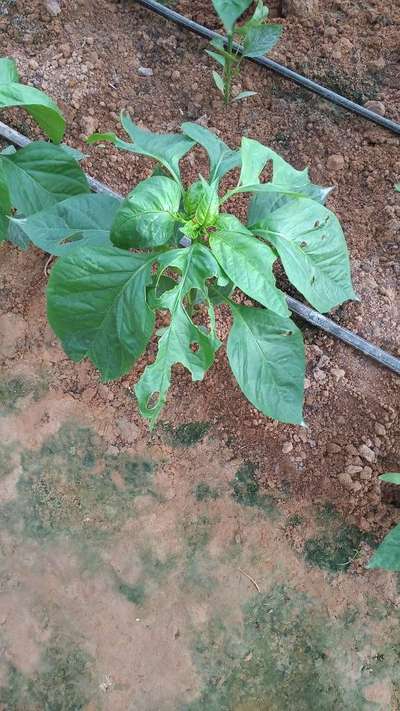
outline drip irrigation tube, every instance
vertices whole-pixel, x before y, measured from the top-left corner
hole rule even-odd
[[[394,121],[378,114],[317,83],[278,63],[266,57],[260,58],[247,58],[251,61],[272,71],[335,104],[391,131],[400,136],[400,125]],[[153,0],[136,0],[136,3],[208,40],[218,37],[223,39],[226,45],[226,38],[214,31]],[[233,47],[241,53],[242,47],[235,43]]]
[[[349,330],[339,325],[330,319],[295,299],[287,295],[287,302],[290,310],[312,325],[339,339],[368,356],[387,368],[400,375],[400,359],[376,346]],[[19,147],[23,147],[27,145],[31,142],[28,138],[8,126],[0,121],[0,137]],[[124,196],[115,192],[105,185],[90,176],[86,174],[90,186],[94,192],[100,192],[105,193],[122,200]]]

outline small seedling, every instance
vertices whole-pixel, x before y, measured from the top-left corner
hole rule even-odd
[[[367,567],[371,569],[380,568],[391,571],[400,571],[400,522],[387,534],[382,542],[378,547],[368,564]],[[379,478],[383,481],[391,484],[400,485],[400,473],[384,473]]]
[[[225,28],[227,38],[225,44],[222,38],[216,37],[211,42],[213,50],[205,50],[222,68],[222,73],[213,70],[213,78],[216,85],[223,96],[225,105],[229,104],[232,98],[232,89],[234,80],[238,77],[243,58],[258,58],[263,56],[272,49],[279,39],[283,28],[277,24],[266,24],[269,11],[262,1],[258,0],[252,17],[241,26],[236,23],[252,4],[254,0],[213,0],[214,7]],[[258,92],[244,91],[234,97],[233,101],[239,101],[254,95]],[[244,51],[240,51],[235,43],[235,37],[238,37]]]

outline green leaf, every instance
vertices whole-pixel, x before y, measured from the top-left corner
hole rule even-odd
[[[239,101],[252,96],[257,95],[257,92],[251,91],[244,91],[235,96],[233,100],[234,101]]]
[[[253,16],[250,22],[257,23],[262,22],[267,18],[269,14],[269,10],[267,6],[264,5],[262,0],[258,0]]]
[[[119,200],[108,195],[100,193],[90,193],[69,198],[51,207],[24,219],[13,220],[34,244],[50,254],[60,256],[74,252],[86,245],[90,247],[110,245],[110,231],[117,210],[120,204]]]
[[[13,154],[1,157],[0,161],[5,178],[7,182],[12,207],[26,217],[51,206],[69,197],[90,192],[86,177],[76,160],[68,155],[62,147],[43,142],[33,142]]]
[[[267,25],[251,26],[246,33],[244,41],[244,47],[243,56],[249,58],[256,58],[261,57],[271,50],[278,41],[282,33],[283,27],[277,24],[269,24]]]
[[[15,60],[8,58],[0,58],[0,85],[6,85],[12,83],[18,83],[20,80],[20,78]]]
[[[259,177],[266,164],[271,158],[271,150],[257,141],[244,137],[242,139],[240,153],[241,153],[242,165],[239,181],[240,186],[252,185],[259,182]]]
[[[225,67],[225,57],[218,53],[211,50],[206,49],[205,52],[218,63],[223,67]]]
[[[240,17],[248,8],[251,4],[253,0],[212,0],[214,8],[221,20],[227,32],[231,33],[236,22]]]
[[[369,569],[373,569],[380,568],[391,571],[400,571],[400,524],[398,524],[388,533],[371,558],[366,567]]]
[[[310,197],[323,201],[331,189],[312,185],[309,180],[308,169],[301,171],[295,169],[271,149],[252,139],[243,137],[240,151],[242,160],[242,168],[238,185],[225,196],[225,200],[229,197],[240,192],[263,192],[267,211],[270,202],[276,200],[275,192],[292,197],[302,197],[307,190],[307,195],[312,191]],[[261,173],[269,161],[272,161],[273,176],[270,182],[262,184],[259,181]]]
[[[154,315],[146,303],[146,287],[152,283],[151,271],[155,255],[132,253],[112,247],[99,247],[92,249],[87,247],[82,249],[76,254],[59,259],[51,271],[47,293],[49,322],[55,333],[61,340],[65,351],[72,360],[79,361],[88,356],[101,372],[104,381],[117,378],[127,373],[146,348],[154,327]]]
[[[230,366],[243,393],[253,405],[265,415],[286,423],[301,424],[303,420],[302,414],[305,366],[304,346],[301,332],[290,319],[281,318],[267,309],[251,308],[231,303],[233,318],[233,325],[228,338],[227,351]]]
[[[213,79],[216,85],[220,92],[224,95],[225,91],[225,88],[224,81],[220,74],[219,74],[215,71],[212,72]]]
[[[65,130],[65,120],[56,104],[44,93],[33,87],[23,85],[19,83],[19,77],[14,60],[3,58],[0,61],[0,108],[22,107],[29,113],[44,132],[52,141],[58,143],[62,140]]]
[[[195,221],[191,219],[192,220],[188,220],[179,226],[180,233],[189,239],[189,243],[199,237],[202,231],[202,228]]]
[[[400,192],[400,183],[398,183],[394,185],[394,187],[395,191]]]
[[[323,206],[307,198],[300,198],[271,213],[262,223],[263,229],[255,228],[255,232],[269,241],[278,252],[289,280],[318,311],[325,312],[349,299],[357,298],[352,287],[348,252],[342,229],[338,220],[332,212]]]
[[[379,479],[385,482],[400,485],[400,473],[397,473],[391,472],[389,473],[385,473],[379,476]]]
[[[30,247],[31,243],[28,237],[21,228],[18,220],[7,220],[9,224],[8,226],[7,239],[10,242],[21,250],[26,251]]]
[[[203,185],[200,179],[193,183],[184,194],[183,199],[183,204],[186,215],[194,217],[201,198],[203,194]]]
[[[30,241],[17,225],[12,226],[8,218],[11,214],[12,209],[16,211],[17,217],[27,217],[43,210],[70,196],[91,192],[86,177],[75,159],[65,151],[65,146],[57,146],[43,142],[34,142],[17,151],[3,151],[0,157],[0,234],[22,249],[26,249]]]
[[[6,176],[4,172],[4,162],[0,157],[0,243],[7,238],[9,223],[8,217],[11,213],[12,205]]]
[[[194,146],[193,141],[181,134],[159,134],[144,130],[138,127],[130,118],[127,114],[121,113],[121,120],[122,126],[132,139],[134,143],[129,143],[121,140],[113,133],[108,133],[94,134],[87,139],[88,143],[102,142],[107,141],[111,142],[118,148],[149,157],[161,163],[173,177],[176,181],[180,182],[179,160]]]
[[[175,235],[176,223],[176,215],[179,210],[181,195],[181,189],[177,182],[168,177],[156,176],[147,179],[138,184],[121,205],[116,215],[111,234],[112,241],[116,246],[126,249],[134,247],[148,248],[165,244],[171,241]]]
[[[184,305],[184,299],[192,289],[198,289],[208,300],[206,280],[219,275],[219,268],[209,249],[198,243],[188,248],[175,250],[158,255],[159,266],[158,275],[159,279],[166,269],[172,268],[180,271],[181,277],[178,283],[171,289],[164,292],[158,300],[158,308],[169,309],[171,316],[170,325],[165,329],[159,341],[157,357],[153,364],[147,367],[135,388],[141,414],[149,420],[152,427],[166,401],[167,393],[171,383],[171,368],[176,363],[180,363],[191,372],[193,380],[202,380],[207,369],[212,365],[216,351],[220,345],[212,327],[209,333],[193,323]],[[197,348],[191,348],[195,344]]]
[[[200,175],[200,181],[202,186],[202,190],[195,214],[195,220],[201,227],[209,227],[214,225],[218,216],[219,212],[218,180],[216,180],[211,184],[207,183]]]
[[[87,158],[88,156],[78,149],[76,149],[64,143],[62,143],[61,145],[60,143],[60,148],[71,158],[72,158],[76,161],[81,161]]]
[[[285,296],[276,286],[272,269],[276,256],[269,246],[260,242],[232,215],[224,215],[219,225],[225,223],[225,229],[219,227],[210,237],[210,245],[213,253],[221,266],[232,282],[246,294],[271,310],[284,317],[289,317],[290,313],[287,306]]]
[[[239,27],[235,30],[238,34],[243,36],[246,35],[250,28],[259,26],[265,21],[269,14],[269,8],[263,4],[262,0],[259,0],[257,3],[256,8],[252,17],[244,24]]]
[[[222,178],[228,171],[240,166],[241,160],[240,152],[231,149],[211,131],[198,124],[189,122],[182,125],[182,131],[191,139],[202,146],[206,151],[208,155],[210,164],[210,173],[209,182]]]

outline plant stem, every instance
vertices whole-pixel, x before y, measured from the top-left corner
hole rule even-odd
[[[232,70],[234,62],[233,45],[233,33],[229,33],[227,36],[227,43],[226,50],[230,57],[226,57],[225,71],[224,84],[224,101],[226,107],[229,104],[231,96],[232,82]]]

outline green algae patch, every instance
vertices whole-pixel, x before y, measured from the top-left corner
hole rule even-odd
[[[285,526],[287,528],[296,528],[300,526],[304,523],[304,517],[298,514],[293,514],[286,519]]]
[[[181,527],[184,549],[182,558],[184,569],[183,582],[189,592],[194,594],[209,592],[217,586],[217,580],[214,575],[214,569],[217,564],[210,559],[207,547],[211,539],[213,528],[215,521],[206,514],[205,514],[185,520]]]
[[[124,455],[112,456],[106,454],[104,443],[90,428],[68,423],[42,445],[39,451],[24,450],[21,455],[21,474],[17,484],[17,498],[1,507],[0,512],[3,525],[14,530],[22,529],[23,535],[38,539],[63,534],[74,536],[79,540],[101,541],[105,536],[119,529],[129,515],[133,515],[134,500],[137,496],[150,494],[154,469],[153,463],[144,459],[128,457]],[[118,487],[115,482],[115,474],[124,485]]]
[[[317,535],[305,541],[304,548],[304,557],[307,563],[333,573],[346,571],[357,557],[364,541],[370,545],[374,542],[372,536],[351,525],[346,525],[333,507],[329,505],[323,507],[317,514],[316,519],[319,529]]]
[[[215,500],[220,496],[218,489],[211,487],[205,482],[200,482],[196,487],[194,491],[194,495],[196,500],[200,502],[204,501]]]
[[[12,445],[4,445],[0,444],[0,478],[7,476],[12,472],[13,466],[13,449]]]
[[[46,647],[41,657],[38,670],[33,676],[28,676],[20,671],[13,665],[8,665],[5,684],[0,689],[0,702],[7,711],[21,711],[31,709],[35,711],[79,711],[85,708],[96,693],[95,681],[92,669],[92,661],[87,654],[70,640],[57,639]]]
[[[129,602],[133,603],[138,606],[143,605],[145,598],[145,588],[143,583],[139,583],[135,585],[130,585],[126,583],[120,583],[118,587],[119,593],[125,597]]]
[[[256,476],[256,471],[254,465],[250,463],[246,463],[238,470],[234,478],[230,483],[232,490],[232,497],[239,505],[250,507],[256,507],[262,510],[267,516],[273,516],[277,514],[277,508],[276,503],[273,497],[260,492],[260,485]]]
[[[333,622],[312,599],[305,594],[283,585],[278,585],[272,591],[255,595],[243,606],[243,626],[230,627],[219,617],[213,618],[196,638],[193,648],[193,658],[203,681],[203,688],[198,698],[180,707],[180,711],[294,711],[349,711],[363,711],[376,707],[367,702],[362,692],[364,686],[372,683],[381,673],[377,670],[372,674],[359,668],[359,679],[346,674],[346,660],[352,651],[356,658],[361,644],[365,641],[362,628],[346,628],[340,620]]]
[[[0,414],[7,415],[13,412],[17,409],[19,400],[31,394],[34,400],[38,400],[42,396],[48,391],[48,383],[44,375],[34,378],[29,378],[22,375],[18,375],[11,378],[4,377],[0,378]]]
[[[169,425],[164,425],[164,429],[167,434],[169,443],[174,447],[181,447],[185,448],[190,447],[198,443],[206,435],[210,428],[210,422],[198,421],[183,424],[175,428]]]
[[[146,548],[140,551],[139,556],[141,567],[141,572],[137,581],[131,585],[118,579],[117,577],[117,586],[118,592],[124,596],[128,601],[138,605],[143,605],[146,599],[157,589],[161,586],[172,571],[176,569],[177,563],[177,558],[173,555],[167,556],[165,560],[161,560],[150,548]]]

